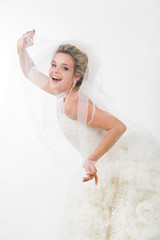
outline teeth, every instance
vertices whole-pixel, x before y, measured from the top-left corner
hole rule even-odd
[[[55,78],[57,77],[52,77],[53,80],[59,80],[60,81],[62,79]]]

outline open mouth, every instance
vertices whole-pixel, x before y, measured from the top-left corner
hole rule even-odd
[[[52,80],[55,81],[61,81],[63,79],[55,78],[57,77],[52,77]]]

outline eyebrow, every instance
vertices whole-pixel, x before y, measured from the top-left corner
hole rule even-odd
[[[69,65],[64,63],[61,64],[66,65],[69,67]]]
[[[64,65],[68,65],[66,66],[70,67],[68,64],[64,63],[61,64]],[[52,60],[51,63],[53,62],[57,63],[56,62],[55,60]]]

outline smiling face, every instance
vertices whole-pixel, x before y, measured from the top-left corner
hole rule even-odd
[[[59,52],[57,53],[56,53],[52,60],[51,65],[49,72],[50,82],[50,86],[56,94],[59,94],[70,89],[72,86],[73,82],[78,80],[81,77],[79,76],[74,74],[74,69],[75,61],[73,57],[69,54]]]

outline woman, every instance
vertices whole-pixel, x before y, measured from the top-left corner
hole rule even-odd
[[[146,131],[141,133],[132,131],[128,134],[124,134],[127,129],[126,125],[116,117],[103,109],[99,108],[92,99],[96,99],[92,96],[89,99],[89,90],[85,89],[85,77],[91,58],[88,62],[88,55],[75,46],[70,44],[62,44],[57,48],[52,57],[48,76],[38,70],[36,66],[26,51],[26,47],[31,46],[35,30],[26,33],[18,41],[17,47],[22,70],[25,76],[45,91],[56,96],[58,100],[58,108],[59,126],[62,131],[71,144],[76,148],[84,159],[83,166],[86,172],[83,182],[79,181],[84,173],[80,169],[76,174],[71,181],[67,204],[66,203],[65,224],[66,228],[63,239],[78,239],[95,240],[132,239],[159,239],[160,215],[160,196],[158,184],[160,177],[160,170],[159,166],[160,154],[160,145],[149,132]],[[89,181],[94,179],[95,184],[91,181]]]

